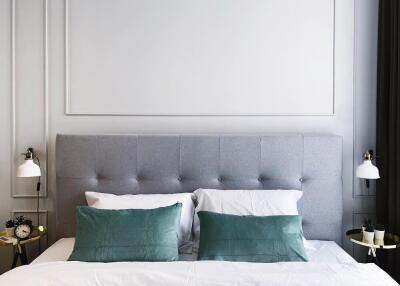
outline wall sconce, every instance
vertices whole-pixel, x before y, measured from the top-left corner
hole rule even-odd
[[[370,185],[369,182],[370,179],[379,179],[380,177],[378,168],[372,164],[373,156],[373,150],[369,150],[363,154],[363,163],[357,167],[356,172],[356,177],[364,179],[366,179],[366,186],[368,189]]]
[[[39,202],[39,194],[41,187],[41,181],[40,183],[41,176],[40,161],[33,148],[29,147],[31,148],[28,148],[26,153],[22,153],[25,157],[25,161],[18,167],[16,173],[16,177],[23,178],[38,177],[38,181],[36,186],[37,196],[37,219],[38,229],[40,230],[44,228],[40,225]],[[40,248],[40,243],[39,246]]]

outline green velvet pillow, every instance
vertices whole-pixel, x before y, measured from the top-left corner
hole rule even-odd
[[[199,247],[198,260],[219,260],[232,261],[255,262],[307,261],[303,243],[302,226],[302,221],[301,216],[294,215],[286,216],[245,216],[231,215],[202,211],[198,213],[200,221],[200,243]]]
[[[179,227],[181,208],[182,204],[178,203],[175,205],[153,209],[139,209],[111,210],[99,209],[83,206],[78,206],[76,212],[77,224],[75,245],[72,253],[68,260],[73,261],[102,262],[131,261],[173,261],[178,260],[178,241],[177,232]]]

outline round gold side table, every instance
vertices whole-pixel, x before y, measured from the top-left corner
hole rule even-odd
[[[15,268],[19,258],[22,266],[28,264],[28,261],[26,253],[26,244],[39,240],[43,236],[47,235],[47,228],[42,228],[44,229],[40,230],[36,227],[35,226],[30,236],[26,239],[22,240],[18,240],[17,238],[13,237],[8,237],[4,236],[6,235],[5,231],[1,232],[0,233],[0,247],[5,246],[13,246],[14,248],[14,254],[11,269]]]
[[[349,240],[354,243],[368,248],[368,250],[366,262],[368,263],[372,262],[373,263],[378,263],[377,255],[377,249],[395,249],[400,247],[400,236],[385,231],[384,240],[383,244],[376,244],[376,242],[373,244],[369,244],[363,241],[363,236],[362,229],[354,229],[346,231],[346,234]]]

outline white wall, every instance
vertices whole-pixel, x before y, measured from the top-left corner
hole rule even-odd
[[[67,92],[66,109],[68,114],[91,115],[111,114],[148,115],[212,115],[216,114],[253,115],[275,115],[279,114],[314,115],[319,114],[329,115],[334,112],[333,83],[334,33],[334,0],[306,0],[298,1],[254,0],[250,2],[241,0],[206,0],[200,1],[164,0],[120,0],[116,3],[108,0],[67,0],[67,39],[66,43],[67,61]]]
[[[327,132],[343,136],[344,152],[343,156],[344,210],[344,230],[358,225],[364,216],[374,216],[374,188],[368,190],[357,180],[353,179],[355,164],[360,163],[362,151],[375,145],[375,115],[376,53],[378,0],[335,0],[335,49],[334,99],[335,114],[330,116],[303,115],[299,116],[124,116],[65,115],[65,63],[64,0],[0,0],[0,147],[0,178],[1,182],[0,207],[0,219],[7,220],[13,210],[35,210],[35,201],[31,198],[13,198],[12,194],[16,196],[35,194],[33,182],[25,182],[13,178],[11,170],[23,159],[18,154],[30,145],[38,149],[43,163],[48,159],[48,180],[47,197],[41,200],[43,210],[48,210],[48,224],[51,230],[50,241],[54,239],[54,218],[53,199],[56,194],[55,186],[54,141],[57,133],[210,133],[255,132]],[[7,269],[9,263],[5,257],[12,259],[10,250],[1,249],[1,270]],[[353,250],[351,244],[346,241],[344,246],[351,254]],[[267,105],[269,101],[277,98],[267,98],[259,104]],[[46,213],[42,214],[42,222],[46,221]],[[14,102],[15,114],[10,108]],[[13,4],[15,17],[11,17]],[[15,55],[15,63],[10,59]],[[292,101],[284,103],[291,106]],[[11,140],[15,134],[15,143]],[[13,90],[13,77],[15,82]]]

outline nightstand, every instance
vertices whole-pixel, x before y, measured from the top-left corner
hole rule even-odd
[[[368,248],[368,251],[366,261],[368,263],[374,263],[378,264],[377,253],[377,249],[384,249],[388,250],[393,249],[400,247],[400,236],[386,232],[384,238],[384,244],[382,245],[374,244],[370,244],[363,242],[363,234],[361,229],[353,229],[346,232],[346,234],[349,240],[354,243]]]
[[[42,237],[46,235],[47,235],[47,228],[45,228],[41,231],[36,228],[35,227],[28,239],[20,240],[16,239],[18,238],[11,237],[7,237],[5,236],[5,232],[0,232],[0,247],[5,246],[13,246],[14,248],[14,255],[12,264],[11,269],[15,268],[19,259],[20,259],[21,265],[25,265],[29,263],[27,258],[26,251],[26,245],[33,242],[38,240]]]

